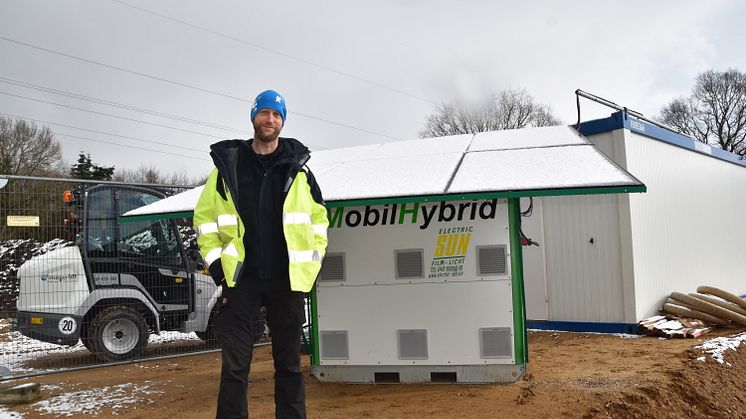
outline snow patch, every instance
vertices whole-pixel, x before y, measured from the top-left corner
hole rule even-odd
[[[163,391],[155,390],[152,383],[147,382],[143,385],[138,385],[131,383],[89,389],[62,394],[36,403],[30,406],[43,415],[48,414],[70,416],[77,414],[100,415],[102,409],[111,408],[111,415],[118,415],[126,412],[122,410],[134,405],[153,404],[157,401],[150,397],[166,393]]]
[[[731,364],[724,361],[724,353],[729,349],[736,351],[742,342],[746,341],[746,333],[742,333],[729,337],[717,337],[706,341],[702,344],[694,348],[699,349],[710,355],[711,358],[714,359],[721,364],[725,364],[731,367]],[[698,357],[697,361],[705,362],[705,357]]]
[[[71,346],[64,346],[40,341],[27,337],[16,331],[9,331],[9,324],[0,322],[0,364],[9,368],[15,374],[34,372],[38,370],[24,367],[27,362],[55,354],[67,354],[82,351],[89,352],[81,343]],[[149,338],[149,344],[158,344],[201,340],[193,333],[183,333],[172,331],[163,332],[159,335],[152,334]]]
[[[22,419],[24,418],[23,414],[20,413],[15,411],[10,410],[6,407],[2,405],[0,405],[0,419]]]

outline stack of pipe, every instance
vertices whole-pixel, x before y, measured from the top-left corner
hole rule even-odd
[[[705,285],[697,287],[697,293],[684,294],[679,292],[673,292],[663,305],[662,311],[669,313],[701,320],[718,325],[726,325],[734,323],[746,326],[746,300],[735,295],[717,288]]]

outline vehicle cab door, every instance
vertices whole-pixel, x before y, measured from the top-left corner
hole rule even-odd
[[[150,189],[102,185],[87,190],[85,234],[83,245],[92,280],[92,288],[109,287],[137,288],[162,312],[190,312],[193,308],[193,280],[188,273],[187,264],[177,227],[173,220],[153,220],[121,223],[117,220],[123,213],[159,200],[164,195]]]

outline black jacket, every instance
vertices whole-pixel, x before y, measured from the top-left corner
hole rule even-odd
[[[282,210],[284,200],[291,181],[300,170],[306,171],[314,200],[323,203],[320,190],[311,172],[304,166],[309,158],[309,149],[296,139],[280,137],[277,149],[269,155],[257,155],[251,147],[251,140],[230,140],[222,141],[211,146],[211,156],[234,200],[235,205],[245,228],[244,243],[246,254],[238,281],[248,281],[241,286],[262,291],[289,290],[288,255],[283,229]],[[218,185],[219,192],[223,185]]]

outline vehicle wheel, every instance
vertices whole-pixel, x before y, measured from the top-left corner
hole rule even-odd
[[[89,328],[86,321],[85,320],[81,326],[80,337],[81,342],[85,347],[86,349],[92,353],[95,353],[91,345],[90,339],[89,336]]]
[[[115,361],[132,359],[141,355],[148,341],[148,328],[142,316],[134,308],[119,305],[106,308],[97,313],[93,319],[89,328],[88,341],[95,354],[104,361]]]

